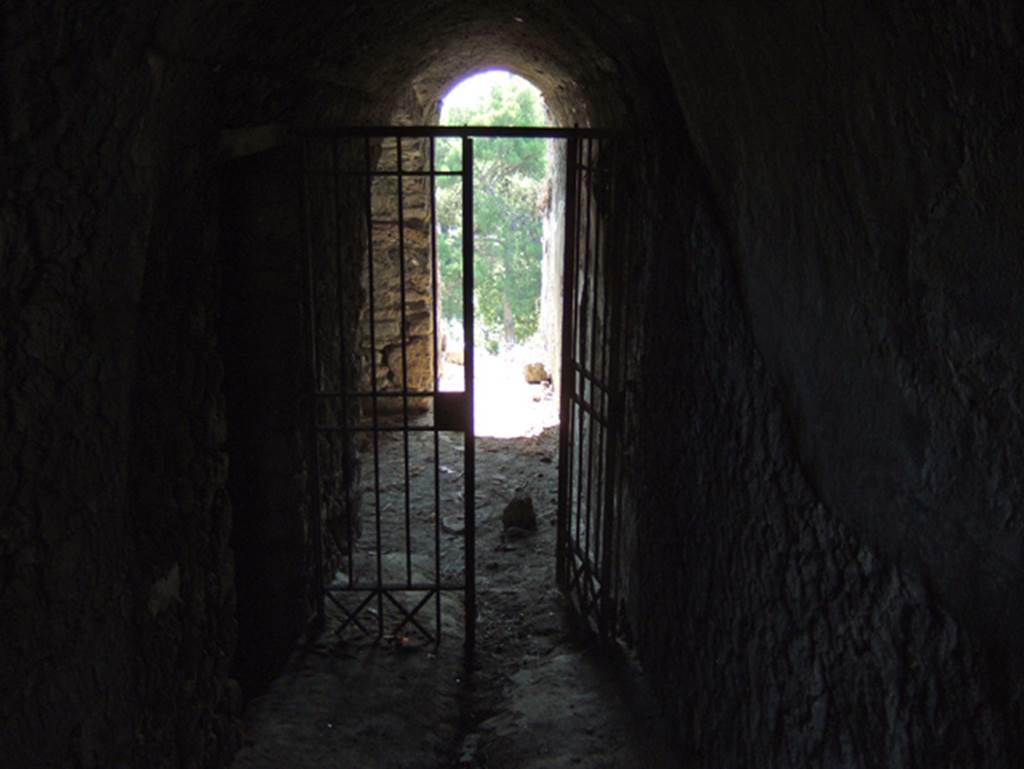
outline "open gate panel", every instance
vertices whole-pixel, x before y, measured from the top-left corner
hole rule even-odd
[[[322,626],[329,610],[338,634],[356,633],[403,642],[416,635],[429,642],[439,642],[444,624],[442,609],[444,594],[461,595],[466,644],[472,647],[475,629],[474,498],[474,441],[472,424],[473,330],[472,291],[464,291],[464,375],[460,386],[441,386],[437,232],[435,226],[437,179],[461,186],[464,284],[472,286],[472,144],[468,138],[444,139],[461,143],[461,166],[438,168],[435,136],[370,130],[334,131],[325,136],[307,136],[303,143],[306,233],[308,354],[310,362],[309,490],[317,620]]]
[[[559,496],[558,578],[576,610],[606,641],[623,639],[627,634],[621,605],[622,565],[621,467],[623,416],[623,335],[624,313],[622,305],[623,257],[611,248],[615,216],[609,141],[600,137],[582,136],[569,140],[564,287]]]

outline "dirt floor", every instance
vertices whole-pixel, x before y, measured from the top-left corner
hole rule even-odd
[[[440,606],[430,597],[415,617],[427,632],[437,636],[436,620],[440,609],[440,643],[429,642],[411,621],[395,633],[403,615],[387,601],[373,597],[358,616],[368,635],[351,624],[339,632],[345,614],[330,603],[326,632],[301,646],[267,693],[247,705],[247,741],[233,769],[371,769],[525,769],[559,767],[651,769],[680,766],[667,746],[666,730],[639,672],[623,655],[611,655],[573,625],[555,583],[555,528],[557,476],[557,427],[548,427],[524,438],[477,438],[477,642],[473,655],[465,654],[463,596],[459,590],[441,594]],[[381,572],[385,580],[413,584],[441,575],[443,582],[461,581],[465,538],[462,516],[464,456],[461,435],[441,434],[437,442],[437,476],[432,432],[409,434],[409,463],[405,461],[405,438],[398,433],[382,436],[377,453],[381,492]],[[344,558],[335,584],[360,586],[375,581],[377,540],[372,446],[364,447],[363,530],[350,562]],[[504,531],[502,509],[517,492],[531,495],[538,518],[536,532]],[[396,591],[394,596],[408,611],[428,594]],[[359,604],[359,593],[336,596],[348,612]],[[434,529],[435,476],[443,526]],[[551,406],[541,398],[532,401],[538,409]],[[385,630],[378,639],[377,621]],[[411,494],[405,496],[407,473]]]

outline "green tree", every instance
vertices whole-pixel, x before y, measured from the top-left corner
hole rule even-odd
[[[481,337],[490,350],[525,340],[537,330],[542,250],[542,200],[547,170],[545,140],[511,138],[474,139],[474,261],[476,318]],[[457,177],[439,177],[437,184],[439,259],[443,295],[442,306],[445,318],[461,320],[462,303],[461,222],[461,187]],[[526,126],[543,124],[543,105],[537,90],[518,78],[495,84],[475,106],[451,110],[444,121],[448,125]],[[438,142],[437,159],[438,168],[461,168],[461,142]]]

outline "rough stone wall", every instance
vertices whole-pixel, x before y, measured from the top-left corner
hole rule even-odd
[[[206,107],[203,90],[167,69],[143,47],[154,19],[144,3],[115,10],[84,4],[6,7],[3,74],[5,194],[2,205],[3,250],[0,397],[5,415],[0,472],[2,551],[0,690],[0,754],[7,765],[22,767],[203,766],[230,752],[237,734],[226,670],[233,647],[233,615],[223,440],[219,365],[213,344],[215,278],[207,255],[217,234],[205,213],[218,204],[203,173],[203,147],[175,145],[175,131]]]
[[[233,559],[228,542],[233,520],[226,485],[228,466],[223,389],[224,368],[213,331],[219,324],[220,275],[212,253],[219,236],[218,222],[210,215],[220,204],[215,177],[207,170],[183,179],[158,200],[146,256],[146,272],[139,304],[139,342],[133,403],[135,414],[130,463],[133,481],[125,546],[135,563],[126,573],[127,589],[141,617],[133,647],[125,650],[138,672],[134,683],[137,712],[121,716],[136,730],[133,764],[200,767],[215,764],[231,754],[239,742],[237,717],[240,704],[235,683],[228,678],[236,637]],[[97,751],[98,766],[117,757]]]
[[[285,660],[311,613],[307,587],[311,576],[307,462],[308,445],[304,440],[307,415],[308,364],[305,358],[304,263],[299,154],[292,148],[281,148],[232,161],[223,167],[221,189],[222,235],[217,252],[221,277],[219,346],[224,360],[230,498],[233,510],[231,543],[235,554],[238,628],[238,640],[233,672],[248,694],[268,683]]]
[[[21,767],[223,766],[239,740],[237,692],[227,673],[236,644],[222,366],[218,343],[221,304],[218,247],[221,220],[218,130],[304,118],[294,103],[309,99],[308,121],[360,99],[329,84],[218,61],[199,24],[169,8],[162,20],[147,2],[112,7],[61,2],[49,4],[20,3],[4,8],[3,125],[4,196],[0,205],[0,316],[0,402],[5,416],[0,444],[0,648],[0,763]]]
[[[670,709],[680,742],[696,766],[960,767],[1009,765],[1020,750],[1021,699],[1019,658],[996,653],[944,610],[914,571],[888,564],[850,532],[807,485],[794,451],[791,428],[737,303],[725,246],[708,206],[691,199],[677,202],[691,217],[676,228],[663,219],[654,250],[686,247],[678,263],[651,267],[651,305],[644,318],[646,339],[636,400],[640,435],[631,485],[639,513],[634,545],[643,556],[633,560],[628,603],[638,649]],[[664,357],[661,345],[670,345],[675,354]],[[666,441],[668,435],[685,436],[685,441]]]
[[[372,374],[371,355],[375,357],[376,391],[432,391],[434,371],[433,290],[429,176],[377,177],[372,190],[374,338],[375,349],[371,347],[369,270],[363,265],[359,333],[359,369],[362,373],[363,389],[369,391]],[[421,139],[402,139],[402,172],[424,172],[430,168],[429,142]],[[376,170],[389,173],[398,173],[397,141],[389,139],[380,142]],[[403,404],[401,398],[382,398],[377,407],[384,413],[402,412]],[[409,400],[410,408],[420,411],[428,407],[429,399]],[[403,356],[403,317],[405,351]],[[401,187],[401,207],[399,199],[399,183]],[[404,276],[401,260],[404,254]],[[405,363],[409,373],[403,374]]]
[[[738,14],[736,9],[665,11],[662,28],[686,127],[706,170],[730,240],[746,314],[791,421],[802,465],[822,499],[866,542],[891,559],[921,571],[945,604],[996,640],[1020,649],[1024,579],[1024,523],[1018,511],[1024,462],[1024,420],[1020,414],[1023,320],[1015,300],[1024,283],[1020,244],[1024,236],[1024,199],[1017,180],[1024,161],[1024,107],[1016,84],[1024,70],[1021,10],[1009,1],[966,5],[943,1],[922,14],[901,5],[885,11],[805,4],[788,12]]]
[[[332,429],[343,426],[353,427],[359,422],[366,405],[365,398],[340,398],[338,393],[369,389],[369,362],[361,356],[360,322],[366,301],[364,271],[368,269],[366,179],[359,175],[335,174],[335,169],[361,172],[366,166],[364,140],[336,143],[332,140],[307,137],[304,143],[304,194],[313,304],[317,391],[325,395],[316,400],[316,424],[321,428],[316,438],[318,465],[324,579],[330,582],[348,550],[348,545],[360,535],[361,473],[354,434]],[[321,589],[314,578],[312,592]],[[315,572],[316,558],[308,559]],[[304,359],[302,365],[308,371],[310,362]]]
[[[1008,177],[1020,171],[1019,16],[1011,5],[931,7],[927,13],[813,5],[785,9],[655,3],[663,47],[680,106],[660,110],[646,169],[645,264],[639,370],[630,393],[634,419],[629,490],[636,516],[630,604],[639,652],[675,713],[681,743],[697,766],[953,767],[1015,765],[1024,715],[1019,635],[1020,547],[1016,511],[1020,504],[1019,317],[1006,303],[1020,291],[1020,198]]]

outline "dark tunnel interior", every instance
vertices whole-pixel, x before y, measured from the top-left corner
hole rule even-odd
[[[1024,753],[1024,195],[1024,9],[1011,0],[888,4],[571,0],[285,3],[265,0],[102,3],[61,1],[7,5],[4,11],[4,199],[0,207],[0,502],[0,764],[14,768],[229,767],[243,742],[244,705],[280,674],[306,630],[316,591],[306,430],[302,167],[294,136],[328,126],[433,125],[443,94],[465,75],[498,66],[527,78],[542,91],[557,126],[610,129],[626,149],[619,178],[631,240],[621,299],[627,317],[621,428],[622,604],[633,648],[685,767],[1011,767]],[[354,245],[337,278],[358,298]]]

